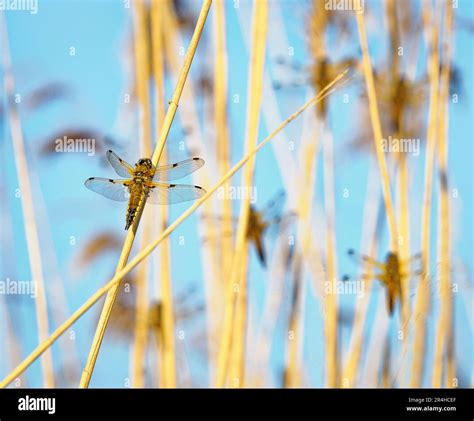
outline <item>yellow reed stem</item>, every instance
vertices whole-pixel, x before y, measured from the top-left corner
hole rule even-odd
[[[230,148],[230,139],[228,129],[227,113],[228,109],[227,96],[227,64],[226,31],[225,5],[223,0],[216,0],[214,7],[214,28],[215,50],[214,75],[214,120],[216,129],[217,157],[219,169],[219,175],[221,176],[227,172],[231,165]],[[213,296],[219,302],[222,290],[222,281],[226,279],[227,275],[231,269],[232,257],[232,236],[228,234],[233,231],[232,216],[232,208],[231,201],[224,197],[222,200],[222,216],[220,241],[221,265],[220,279],[217,279],[221,287]],[[211,352],[211,360],[214,361],[214,338],[219,338],[222,333],[222,327],[219,322],[214,329],[209,331],[209,348]],[[223,186],[223,191],[226,192],[230,186],[229,182]],[[220,314],[210,315],[208,317],[216,317],[220,321]]]
[[[445,359],[447,369],[448,345],[448,340],[451,336],[450,331],[452,327],[452,298],[450,276],[450,220],[448,178],[448,125],[449,109],[448,105],[449,97],[450,69],[452,32],[453,16],[451,2],[445,1],[445,24],[445,35],[443,41],[443,64],[440,77],[438,133],[438,155],[440,188],[439,197],[439,220],[438,224],[440,232],[439,247],[438,273],[440,298],[440,313],[436,329],[435,350],[433,367],[432,388],[442,388],[443,364]],[[453,387],[454,379],[449,377],[446,369],[446,387]]]
[[[298,253],[295,257],[294,263],[292,292],[290,297],[291,303],[288,331],[286,340],[287,344],[287,353],[284,383],[284,388],[292,388],[301,387],[301,382],[300,363],[299,359],[300,353],[299,344],[301,344],[300,335],[303,333],[301,329],[301,319],[300,306],[301,304],[303,283],[302,276],[302,267],[303,262],[301,253]]]
[[[248,261],[249,256],[248,253],[243,253],[241,259],[241,264],[238,277],[242,281],[238,284],[238,292],[234,294],[235,300],[234,304],[235,310],[232,328],[232,345],[230,353],[229,375],[231,387],[244,387],[245,361],[245,339],[247,316],[248,290],[248,286],[244,279],[247,277]]]
[[[145,387],[145,359],[146,345],[148,333],[148,303],[147,286],[148,264],[143,264],[138,270],[136,278],[136,296],[135,315],[134,340],[132,354],[132,378],[131,383],[133,388],[141,388]],[[145,230],[140,240],[140,244],[149,238]]]
[[[212,2],[211,0],[204,0],[193,36],[190,42],[181,73],[167,111],[164,121],[162,129],[152,156],[152,161],[153,165],[157,165],[162,154],[169,131],[171,127],[186,80],[205,22]],[[96,331],[86,365],[81,378],[80,387],[84,388],[88,387],[109,318],[114,303],[118,294],[119,283],[107,294],[101,315],[97,326]],[[137,214],[131,228],[127,234],[117,268],[118,273],[125,266],[127,261],[135,238],[135,234],[139,224],[145,203],[146,202],[142,200],[137,210]]]
[[[399,206],[398,210],[400,239],[399,243],[400,249],[400,262],[408,261],[410,257],[409,213],[408,198],[409,177],[408,176],[408,163],[407,156],[401,152],[399,161],[398,178],[398,190]],[[406,329],[410,312],[409,293],[409,281],[410,277],[406,276],[401,278],[402,286],[402,294],[401,301],[402,305],[401,309],[402,313],[402,324]],[[405,274],[410,269],[402,263],[400,266],[400,271]],[[405,328],[402,336],[405,341],[407,336]]]
[[[332,388],[338,387],[338,348],[337,339],[338,335],[337,322],[338,315],[337,302],[337,297],[334,286],[337,279],[337,273],[335,233],[334,221],[335,217],[334,189],[333,158],[332,136],[326,130],[326,125],[323,123],[323,136],[325,136],[323,147],[323,151],[325,206],[326,228],[326,251],[327,281],[333,286],[328,294],[325,294],[324,301],[324,323],[326,347],[325,351],[326,359],[326,386]]]
[[[150,156],[152,151],[151,118],[149,86],[150,72],[150,52],[149,39],[147,29],[147,7],[143,0],[138,0],[133,3],[134,20],[133,18],[135,32],[134,37],[135,67],[135,82],[137,90],[137,95],[140,106],[139,111],[140,148],[140,154],[145,157]]]
[[[209,314],[207,318],[209,337],[209,354],[212,361],[214,361],[213,355],[215,330],[214,326],[221,317],[219,310],[222,306],[219,293],[220,283],[220,269],[218,253],[216,248],[208,245],[203,247],[202,253],[203,261],[203,266],[206,289],[206,304]],[[170,1],[161,4],[162,8],[165,39],[164,39],[166,59],[172,76],[176,78],[180,67],[179,58],[175,53],[176,50],[182,43],[179,31],[179,26],[175,12]],[[199,150],[204,150],[204,143],[200,131],[199,117],[195,107],[195,99],[192,80],[191,80],[184,91],[181,112],[181,117],[192,130],[194,135],[200,140]],[[210,220],[200,221],[199,234],[204,237],[212,239],[217,238],[217,232],[214,222]],[[210,184],[209,171],[207,165],[196,174],[199,179],[199,184],[206,185]],[[209,215],[213,214],[214,209],[210,201],[205,203],[203,213]]]
[[[8,32],[5,18],[2,12],[0,20],[3,43],[2,59],[4,70],[4,84],[8,107],[7,112],[14,154],[15,163],[21,195],[21,201],[31,277],[31,281],[35,286],[37,293],[35,304],[39,343],[45,341],[49,333],[47,299],[45,289],[38,231],[31,185],[28,170],[28,166],[19,111],[14,99],[15,93],[15,87],[8,38]],[[52,357],[50,350],[41,361],[43,384],[44,388],[54,388],[54,377]]]
[[[0,389],[6,386],[25,370],[43,353],[76,321],[96,302],[108,291],[116,286],[120,281],[124,277],[140,263],[166,238],[185,220],[197,209],[204,203],[241,168],[257,153],[291,122],[305,111],[309,107],[321,101],[335,91],[335,85],[345,77],[347,70],[340,74],[330,83],[316,96],[310,100],[284,121],[268,136],[253,149],[249,152],[220,179],[213,187],[208,190],[206,194],[195,202],[179,217],[160,234],[159,238],[140,251],[124,268],[118,271],[110,281],[100,288],[67,320],[52,333],[49,338],[32,351],[28,357],[0,382]]]
[[[407,261],[410,255],[409,222],[408,191],[408,163],[406,153],[400,152],[398,158],[398,217],[399,237],[398,241],[399,247],[400,271],[405,274],[407,270],[402,262]],[[399,26],[397,3],[395,0],[390,0],[386,2],[386,14],[388,23],[390,39],[390,75],[391,79],[389,83],[396,84],[401,79],[400,68],[400,57],[398,53],[398,49],[400,45]],[[406,329],[408,326],[407,322],[409,317],[409,295],[408,290],[410,277],[402,277],[401,282],[401,305],[403,333],[403,339],[406,339],[407,335]],[[394,138],[399,139],[403,137],[404,133],[404,114],[402,111],[399,116],[399,121],[392,121],[390,123],[398,128],[398,133],[393,133]],[[397,106],[397,104],[390,104],[391,108]],[[403,344],[406,347],[408,342],[404,340]]]
[[[302,139],[301,151],[302,149],[301,160],[302,172],[301,176],[302,180],[299,190],[297,211],[299,223],[299,230],[298,237],[301,238],[302,251],[304,254],[309,253],[310,245],[312,236],[311,229],[311,223],[312,207],[317,169],[317,162],[319,142],[319,135],[314,135],[311,132],[311,139]]]
[[[184,60],[182,68],[173,97],[169,104],[168,110],[165,117],[157,146],[155,149],[152,160],[154,164],[158,162],[163,150],[171,125],[173,119],[175,115],[178,105],[194,55],[212,2],[212,0],[204,0],[197,23]]]
[[[160,387],[169,388],[176,387],[176,372],[174,311],[170,262],[170,246],[169,239],[165,239],[161,248],[160,263],[161,309],[161,331],[162,342],[159,350],[160,365],[159,363],[160,371],[159,381]],[[164,50],[163,33],[164,28],[163,21],[163,12],[159,2],[152,2],[153,56],[153,65],[155,84],[156,127],[162,127],[164,116],[164,108],[163,104],[164,94],[164,59],[163,48]],[[167,207],[162,207],[160,217],[160,229],[164,229],[168,223],[168,211]],[[166,161],[166,148],[164,148],[162,158]]]
[[[218,359],[216,382],[216,387],[223,387],[228,372],[233,383],[243,388],[244,382],[245,336],[245,323],[247,308],[246,302],[247,280],[247,259],[243,256],[248,252],[247,239],[248,218],[250,211],[250,198],[248,195],[242,199],[236,237],[235,248],[230,275],[225,284],[225,309],[224,322]],[[268,5],[266,0],[258,0],[253,7],[251,56],[249,74],[248,96],[249,100],[246,133],[246,151],[254,149],[257,143],[261,104],[263,89],[263,82],[267,28]],[[252,185],[255,163],[255,159],[251,159],[249,163],[244,169],[242,177],[242,186],[247,189]],[[230,359],[231,367],[227,367],[229,361],[230,345],[232,341],[232,350],[237,353],[238,357]],[[234,324],[234,317],[238,318],[241,322],[236,331],[232,328]],[[235,302],[239,304],[234,308]]]
[[[428,64],[430,81],[430,100],[428,122],[425,164],[425,183],[421,227],[422,275],[418,286],[414,314],[414,337],[410,386],[416,388],[421,387],[424,371],[426,331],[426,319],[428,315],[430,300],[430,292],[429,281],[431,225],[432,191],[434,156],[437,135],[439,71],[438,30],[440,22],[436,15],[436,11],[434,9],[431,18],[431,23],[427,17],[425,23],[430,25],[430,38],[429,47],[430,55]],[[425,16],[430,12],[426,11]]]
[[[302,168],[301,177],[301,183],[299,186],[297,206],[298,224],[298,236],[301,240],[301,248],[295,252],[295,274],[302,270],[303,260],[307,261],[311,271],[315,283],[319,282],[320,271],[313,269],[315,259],[311,252],[312,242],[312,207],[316,178],[319,141],[321,133],[315,130],[303,135],[301,143],[301,153],[299,157],[299,161]],[[293,339],[288,341],[288,353],[286,373],[285,378],[288,384],[284,387],[299,387],[299,371],[300,367],[298,359],[299,355],[298,350],[298,345],[301,341]],[[289,331],[295,334],[300,331],[299,327],[302,320],[299,314],[295,314],[290,320],[290,326]],[[294,280],[297,281],[298,277],[297,275]],[[320,119],[315,121],[320,123]],[[320,258],[316,260],[320,263]]]
[[[352,388],[356,386],[357,376],[362,362],[361,355],[365,337],[364,333],[364,329],[369,312],[368,313],[372,288],[367,292],[365,292],[362,302],[356,306],[354,320],[352,325],[351,334],[347,356],[347,360],[342,371],[341,382],[341,386],[345,388]],[[373,207],[377,208],[379,191],[373,191],[369,188],[376,188],[373,184],[374,174],[370,170],[367,180],[367,194],[365,202],[364,221],[372,221],[378,217],[373,212]],[[378,244],[377,238],[378,234],[376,226],[368,250],[368,255],[372,256],[376,255]],[[373,274],[373,269],[371,265],[367,263],[362,266],[361,272],[369,277]],[[364,244],[365,240],[364,235],[360,244]],[[363,230],[369,234],[370,230]],[[365,288],[369,285],[366,281]]]
[[[133,4],[135,34],[134,35],[135,69],[135,80],[139,105],[139,122],[140,156],[150,156],[152,148],[151,129],[150,97],[148,87],[148,82],[150,78],[149,48],[149,42],[147,28],[147,8],[142,0],[139,0]],[[132,387],[143,388],[145,384],[145,357],[148,332],[148,286],[147,282],[149,271],[149,263],[141,266],[137,274],[136,287],[136,312],[134,332],[134,340],[132,356]],[[150,215],[145,211],[143,224],[147,227],[143,230],[140,240],[140,248],[144,247],[149,241],[149,230],[151,222]]]
[[[382,145],[382,131],[379,114],[371,61],[369,52],[363,13],[356,12],[357,25],[359,34],[361,48],[363,56],[363,68],[369,104],[369,108],[372,127],[374,138],[375,149],[381,177],[383,195],[387,214],[388,225],[390,234],[390,243],[391,251],[397,253],[398,251],[398,238],[396,222],[393,203],[391,195],[389,174]]]
[[[226,34],[225,30],[226,26],[224,4],[224,0],[216,0],[215,5],[214,28],[216,44],[216,54],[214,76],[214,118],[216,127],[217,155],[220,175],[225,174],[231,166],[230,156],[230,140],[228,131],[227,110],[227,63]],[[232,240],[230,236],[223,236],[222,263],[223,274],[228,273],[225,269],[229,267],[232,257]],[[223,200],[222,206],[223,216],[223,221],[222,232],[228,232],[232,230],[232,225],[231,221],[232,213],[232,208],[230,200]],[[228,188],[228,185],[224,185],[224,190]]]

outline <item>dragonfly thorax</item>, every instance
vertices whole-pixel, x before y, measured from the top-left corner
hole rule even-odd
[[[143,159],[138,160],[137,164],[136,164],[134,173],[135,177],[150,179],[150,181],[153,177],[155,172],[155,168],[153,165],[151,160],[147,158],[143,158]]]
[[[394,253],[391,252],[387,254],[386,261],[386,267],[387,273],[391,276],[398,276],[399,274],[399,263],[398,256]]]

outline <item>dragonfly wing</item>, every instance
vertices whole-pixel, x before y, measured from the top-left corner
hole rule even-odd
[[[157,166],[153,180],[154,181],[166,181],[178,179],[186,176],[192,173],[204,165],[204,160],[199,158],[191,158],[186,160],[176,163],[164,166]]]
[[[274,196],[264,207],[261,212],[265,220],[271,223],[278,223],[282,216],[286,198],[286,195],[284,191],[281,191]]]
[[[122,159],[116,154],[112,150],[108,150],[106,154],[107,159],[118,175],[122,177],[127,177],[133,176],[134,172],[134,168],[128,163]]]
[[[105,197],[115,201],[128,201],[130,196],[127,185],[127,180],[116,180],[101,178],[94,177],[86,180],[85,185],[87,188]]]
[[[358,253],[354,250],[353,249],[349,249],[348,251],[348,255],[352,258],[358,263],[363,265],[367,263],[383,271],[385,271],[386,267],[386,265],[377,261],[374,259],[366,255]]]
[[[193,200],[203,197],[206,192],[202,187],[191,185],[172,184],[156,183],[151,183],[151,185],[147,202],[155,204],[170,204]]]

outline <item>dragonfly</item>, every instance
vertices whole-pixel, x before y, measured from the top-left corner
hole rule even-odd
[[[263,208],[259,209],[250,204],[248,224],[246,235],[248,241],[253,244],[259,261],[264,268],[267,264],[267,255],[264,243],[264,237],[270,228],[284,228],[296,214],[291,212],[285,213],[283,212],[286,196],[284,190],[276,194],[270,201],[265,204]],[[209,218],[223,220],[218,216],[203,215],[203,218]],[[232,222],[237,223],[239,218],[232,218]]]
[[[125,230],[129,229],[135,218],[139,206],[143,198],[148,203],[165,205],[198,199],[205,195],[206,190],[200,186],[183,184],[169,184],[165,182],[184,177],[192,173],[204,165],[204,160],[200,158],[191,158],[173,164],[155,167],[150,158],[142,158],[138,160],[134,167],[121,158],[111,150],[107,150],[106,156],[108,161],[118,175],[126,179],[113,179],[93,177],[89,178],[85,181],[85,187],[109,199],[116,201],[128,201]]]
[[[387,294],[387,302],[389,314],[392,316],[397,299],[402,303],[402,279],[414,275],[421,275],[423,271],[417,270],[412,272],[402,273],[401,268],[402,264],[411,262],[421,258],[421,254],[419,253],[413,256],[406,261],[400,261],[397,254],[393,252],[388,252],[384,262],[382,263],[366,255],[357,253],[354,249],[348,249],[348,255],[354,258],[360,263],[369,264],[372,268],[379,269],[381,272],[370,275],[361,276],[365,279],[375,278],[382,282],[386,288]],[[349,276],[344,276],[342,280],[348,280]]]

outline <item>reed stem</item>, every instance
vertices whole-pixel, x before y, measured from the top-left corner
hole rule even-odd
[[[410,386],[416,388],[421,387],[424,371],[426,332],[426,324],[430,302],[430,256],[431,222],[432,192],[434,157],[437,135],[439,75],[439,61],[438,30],[440,21],[435,10],[430,13],[428,9],[425,13],[425,19],[430,31],[429,48],[430,54],[428,63],[430,82],[430,99],[427,134],[427,142],[425,160],[425,183],[421,225],[422,275],[418,286],[414,311],[414,334],[411,377]],[[430,14],[431,20],[426,16]]]
[[[439,206],[438,225],[439,229],[438,272],[440,299],[440,313],[436,328],[435,350],[433,367],[432,388],[442,388],[443,370],[443,361],[446,369],[445,373],[446,387],[453,387],[455,379],[448,376],[448,341],[451,336],[453,310],[450,273],[450,213],[448,171],[448,139],[449,96],[451,48],[453,18],[452,5],[450,1],[445,1],[445,20],[444,24],[445,34],[442,44],[443,48],[443,63],[440,76],[438,134],[439,194]]]
[[[250,211],[250,198],[247,194],[241,201],[241,205],[231,269],[230,276],[226,281],[225,290],[225,307],[224,322],[218,359],[216,382],[216,387],[224,387],[228,372],[234,386],[243,387],[244,381],[245,339],[247,303],[247,259],[244,255],[248,252],[247,241],[248,220]],[[266,0],[260,0],[254,3],[252,25],[251,62],[250,60],[248,94],[249,102],[247,118],[246,137],[246,150],[251,151],[257,144],[261,102],[263,90],[263,82],[267,28],[268,5]],[[242,177],[242,186],[247,189],[252,185],[255,165],[255,161],[253,157],[244,169]],[[232,342],[232,351],[237,354],[229,359],[231,351],[230,345]],[[234,325],[238,319],[238,326]],[[230,363],[230,367],[226,366]]]
[[[398,236],[395,216],[393,203],[391,195],[390,183],[390,179],[383,149],[382,141],[383,137],[377,102],[377,99],[373,74],[367,39],[363,13],[356,12],[356,16],[360,42],[363,56],[363,68],[369,104],[369,108],[374,140],[374,144],[381,177],[383,195],[385,204],[390,235],[390,246],[392,252],[398,253]]]

